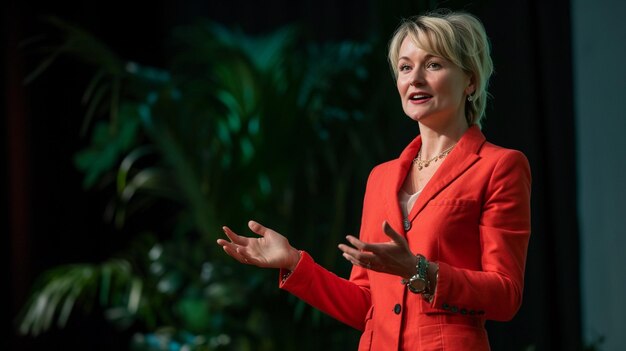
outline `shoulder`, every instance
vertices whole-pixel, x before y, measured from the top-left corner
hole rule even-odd
[[[391,172],[398,167],[400,163],[399,159],[393,159],[388,161],[381,163],[373,167],[368,177],[368,183],[374,181],[384,179]]]
[[[486,161],[492,163],[496,166],[514,166],[529,167],[529,163],[527,158],[521,151],[507,148],[496,145],[486,141],[479,152],[479,156]]]
[[[370,177],[373,175],[377,175],[383,173],[384,173],[394,167],[394,166],[398,161],[397,159],[393,159],[380,163],[373,167],[370,173]]]
[[[531,175],[530,165],[526,156],[520,151],[503,147],[487,142],[486,141],[479,153],[484,165],[491,169],[491,180],[502,179],[506,179],[519,181],[523,181],[523,183],[530,183]]]

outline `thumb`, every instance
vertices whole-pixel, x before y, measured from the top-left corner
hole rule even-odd
[[[265,236],[272,229],[270,229],[255,221],[251,220],[248,223],[250,230],[258,235],[263,236]]]
[[[399,234],[390,226],[386,220],[383,223],[383,229],[384,233],[396,243],[400,245],[405,246],[407,245],[407,243],[404,237],[403,237]]]

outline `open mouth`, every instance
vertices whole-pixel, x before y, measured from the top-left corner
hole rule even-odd
[[[432,95],[430,95],[422,93],[414,93],[409,96],[409,98],[410,100],[415,101],[422,101],[428,99],[432,97]]]

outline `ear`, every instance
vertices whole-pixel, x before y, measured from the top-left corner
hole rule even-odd
[[[468,80],[467,82],[468,84],[465,90],[466,95],[472,95],[475,93],[476,89],[475,79],[475,75],[471,73],[467,74]]]

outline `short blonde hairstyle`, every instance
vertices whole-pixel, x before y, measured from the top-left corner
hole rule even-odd
[[[442,57],[455,64],[472,77],[476,89],[472,96],[472,101],[466,101],[465,114],[469,125],[480,125],[485,113],[488,94],[487,89],[489,80],[493,72],[493,64],[490,55],[490,45],[484,27],[478,18],[470,14],[461,12],[439,11],[403,20],[395,32],[389,44],[388,60],[396,80],[399,74],[397,66],[400,48],[404,39],[409,36],[418,47],[434,55]]]

